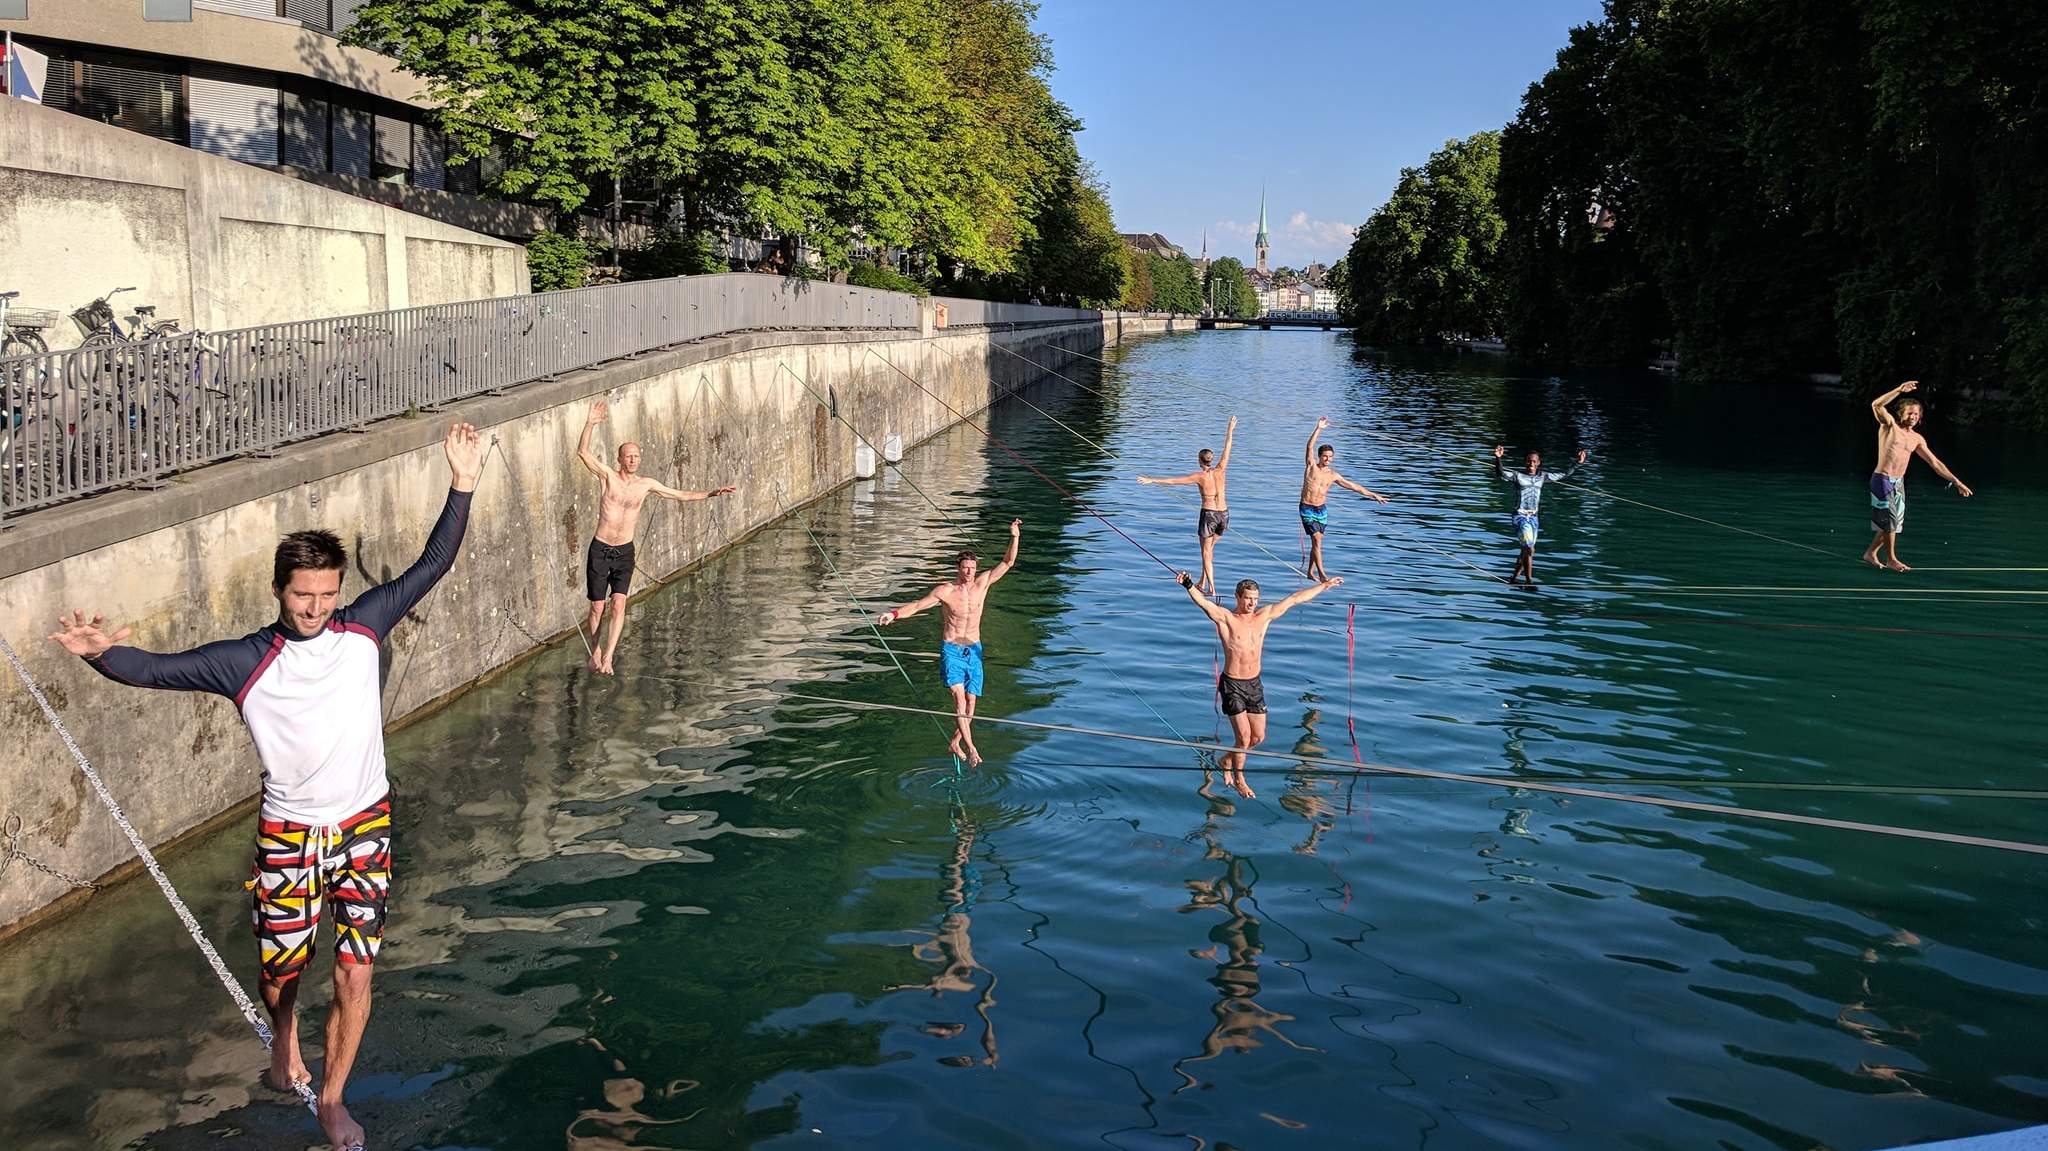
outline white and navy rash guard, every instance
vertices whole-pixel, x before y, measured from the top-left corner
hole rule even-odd
[[[119,645],[86,662],[111,680],[135,686],[216,693],[234,700],[252,736],[263,771],[263,817],[324,828],[367,809],[388,791],[382,732],[380,645],[393,627],[453,565],[466,529],[471,494],[451,490],[420,558],[398,578],[370,589],[333,614],[322,632],[307,638],[275,623],[240,639],[213,642],[186,652],[161,654]]]

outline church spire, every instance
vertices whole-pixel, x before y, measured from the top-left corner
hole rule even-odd
[[[1267,219],[1266,194],[1262,187],[1258,229],[1255,239],[1256,271],[1261,274],[1269,273],[1268,261],[1269,243]]]

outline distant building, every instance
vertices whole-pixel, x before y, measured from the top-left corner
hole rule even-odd
[[[1302,279],[1311,286],[1322,285],[1325,281],[1329,266],[1319,262],[1310,262],[1302,271]]]
[[[1158,233],[1144,234],[1124,233],[1119,236],[1133,252],[1155,254],[1166,260],[1173,260],[1185,257],[1185,252]]]
[[[1312,307],[1316,310],[1323,311],[1336,311],[1338,304],[1338,296],[1335,290],[1328,288],[1316,288],[1313,293]]]
[[[1195,262],[1196,275],[1198,283],[1206,281],[1208,269],[1211,262],[1208,253],[1205,228],[1203,233],[1201,255]]]

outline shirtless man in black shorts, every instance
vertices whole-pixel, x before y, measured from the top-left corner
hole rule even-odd
[[[1198,584],[1206,594],[1214,596],[1213,554],[1215,541],[1228,528],[1228,506],[1226,494],[1226,471],[1229,464],[1237,417],[1229,417],[1221,458],[1216,460],[1206,447],[1198,453],[1199,471],[1183,476],[1160,479],[1143,475],[1138,477],[1139,483],[1172,486],[1195,484],[1201,492],[1201,508],[1198,518],[1197,534],[1202,556],[1202,576]]]
[[[1232,725],[1235,752],[1223,756],[1224,782],[1246,798],[1257,798],[1243,771],[1246,751],[1259,745],[1266,735],[1267,710],[1261,678],[1263,645],[1270,623],[1298,605],[1342,584],[1342,578],[1332,578],[1302,589],[1269,606],[1259,607],[1260,587],[1250,578],[1237,583],[1234,610],[1225,611],[1200,592],[1194,581],[1183,571],[1177,577],[1196,605],[1213,621],[1225,651],[1224,666],[1217,684],[1222,710]]]
[[[584,466],[604,482],[598,524],[586,556],[586,588],[590,606],[587,623],[590,669],[605,675],[613,674],[613,658],[622,631],[627,598],[635,563],[634,542],[639,516],[650,495],[681,501],[696,501],[737,491],[730,485],[707,491],[687,491],[670,488],[638,473],[642,452],[635,442],[622,443],[617,450],[617,468],[606,465],[591,449],[593,432],[609,413],[605,400],[594,401],[578,445],[578,456]],[[607,600],[612,604],[608,636],[599,643],[599,630]]]

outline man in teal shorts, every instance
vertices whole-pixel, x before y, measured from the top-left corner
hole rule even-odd
[[[920,599],[876,617],[878,625],[885,626],[937,605],[944,609],[943,641],[941,652],[942,676],[952,695],[957,730],[949,744],[950,753],[973,767],[983,762],[971,739],[971,721],[984,686],[984,669],[979,628],[988,590],[1008,573],[1017,561],[1022,519],[1012,519],[1009,547],[1002,561],[988,572],[978,572],[978,558],[973,551],[961,551],[956,558],[956,581],[940,585]]]

